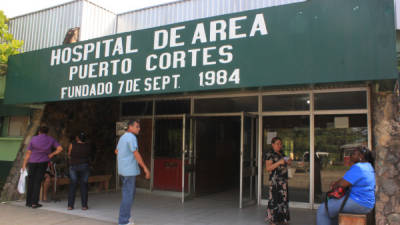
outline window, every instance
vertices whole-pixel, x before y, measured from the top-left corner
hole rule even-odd
[[[350,151],[357,147],[368,145],[368,135],[367,114],[352,114],[348,115],[319,115],[315,116],[315,156],[314,160],[315,164],[315,178],[314,182],[315,200],[318,204],[324,201],[323,194],[329,190],[331,183],[342,177],[349,168],[350,164]]]
[[[258,112],[258,100],[257,96],[250,96],[248,97],[239,97],[223,98],[203,99],[199,99],[195,100],[195,113],[223,113],[240,112],[244,111],[245,112]]]
[[[189,99],[185,99],[183,100],[170,100],[160,101],[156,101],[156,115],[163,115],[182,114],[186,114],[190,113],[190,101]]]
[[[123,102],[121,112],[122,110],[122,116],[135,116],[152,115],[153,109],[153,102],[151,101],[141,101],[137,102]]]
[[[0,117],[0,120],[1,136],[6,137],[23,137],[25,134],[28,124],[29,120],[29,116],[12,116],[8,117]]]
[[[308,94],[303,94],[299,95],[273,95],[263,96],[263,111],[270,111],[268,112],[275,111],[308,111],[310,102]]]
[[[351,92],[344,92],[322,93],[315,93],[315,110],[319,110],[352,109],[367,109],[367,100],[365,91],[355,91]]]

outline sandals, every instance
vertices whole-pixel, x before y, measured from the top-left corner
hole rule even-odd
[[[73,207],[69,206],[68,207],[67,209],[69,210],[73,210]]]
[[[87,206],[83,206],[82,209],[83,210],[88,210],[88,207]]]

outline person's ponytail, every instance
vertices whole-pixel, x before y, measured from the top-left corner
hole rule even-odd
[[[363,154],[365,161],[369,162],[374,168],[374,165],[375,159],[373,154],[372,151],[367,148],[362,148],[361,151],[362,155]]]

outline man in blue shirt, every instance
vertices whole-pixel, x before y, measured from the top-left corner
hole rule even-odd
[[[137,137],[140,131],[140,122],[136,120],[132,120],[128,122],[128,128],[126,133],[120,137],[117,147],[115,151],[117,155],[118,161],[118,172],[121,177],[122,185],[122,198],[120,208],[118,221],[119,225],[134,225],[133,221],[129,222],[131,215],[131,207],[133,203],[136,189],[135,183],[136,179],[136,176],[140,175],[139,164],[141,168],[142,167],[145,174],[145,179],[150,179],[150,173],[141,156],[138,150]]]

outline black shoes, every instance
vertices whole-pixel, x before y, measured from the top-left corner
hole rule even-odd
[[[43,206],[40,204],[34,204],[30,207],[34,208],[38,208]]]

